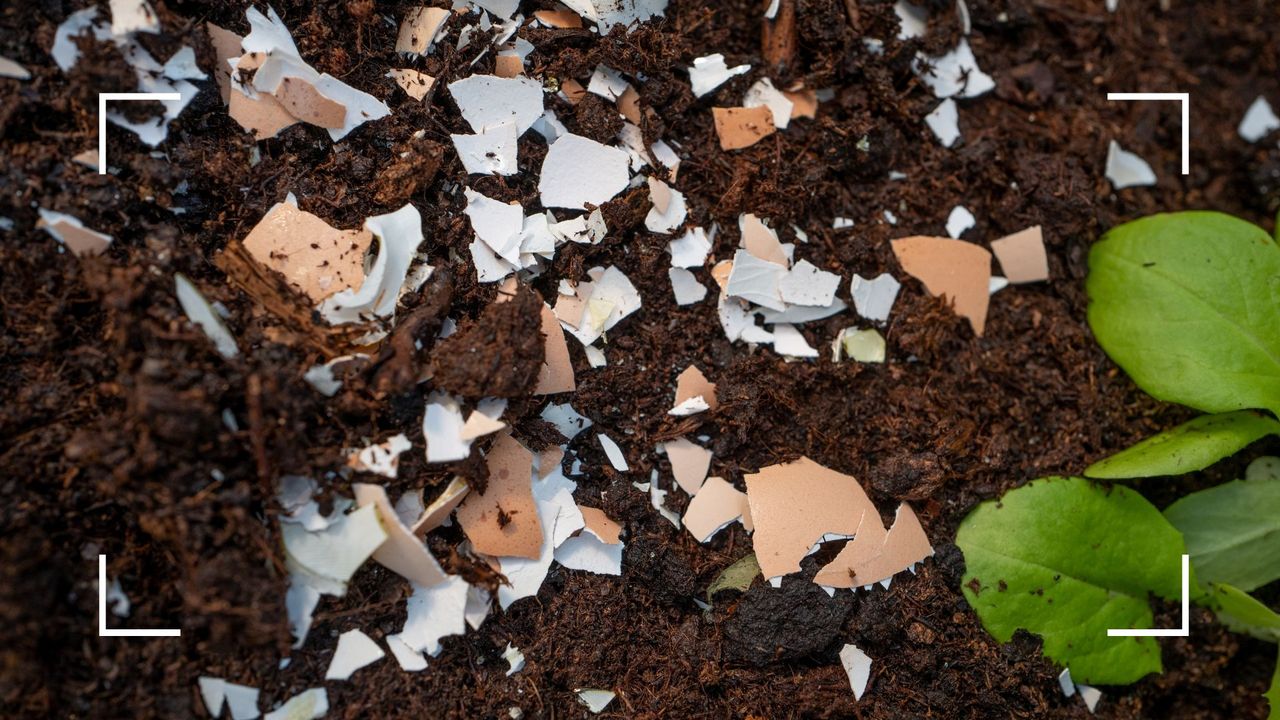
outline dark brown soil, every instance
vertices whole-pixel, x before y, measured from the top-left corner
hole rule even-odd
[[[676,186],[690,198],[691,222],[721,225],[717,257],[737,244],[736,214],[749,211],[810,234],[798,255],[846,277],[897,270],[887,240],[908,234],[938,234],[952,206],[964,203],[979,220],[969,238],[991,239],[1036,223],[1044,226],[1054,281],[997,293],[984,338],[908,281],[886,332],[891,359],[884,365],[795,363],[724,340],[712,302],[678,309],[669,291],[665,237],[645,233],[642,189],[605,205],[611,235],[600,246],[566,246],[534,288],[544,298],[594,265],[618,264],[639,288],[645,307],[609,333],[608,367],[591,371],[575,342],[576,408],[629,450],[631,472],[616,473],[587,433],[573,443],[585,469],[576,498],[626,523],[628,546],[620,579],[553,568],[541,593],[446,646],[425,672],[408,675],[388,659],[328,688],[333,717],[504,717],[516,706],[528,717],[583,716],[572,690],[603,686],[619,693],[607,717],[1088,718],[1079,699],[1064,699],[1032,636],[1002,646],[986,635],[958,589],[964,559],[951,543],[957,524],[975,504],[1040,475],[1067,473],[1189,415],[1145,398],[1095,345],[1084,321],[1086,250],[1112,224],[1159,210],[1214,207],[1268,226],[1280,204],[1280,153],[1274,142],[1245,145],[1234,128],[1259,93],[1280,103],[1280,8],[1264,2],[1124,0],[1113,16],[1092,0],[970,0],[973,49],[998,90],[961,104],[962,142],[942,149],[921,121],[936,101],[909,68],[916,51],[949,49],[960,33],[951,2],[928,0],[934,19],[927,41],[898,42],[891,1],[782,0],[795,19],[795,51],[771,77],[836,90],[818,113],[746,150],[725,154],[716,145],[709,106],[734,103],[765,70],[758,1],[673,2],[664,21],[602,38],[583,30],[531,30],[530,72],[584,81],[598,62],[646,80],[639,84],[646,137],[677,140],[685,157]],[[323,131],[300,124],[257,146],[225,113],[212,81],[173,126],[159,158],[118,127],[110,131],[112,175],[99,176],[69,159],[96,144],[96,92],[135,89],[105,48],[64,76],[47,56],[57,24],[83,3],[45,0],[0,8],[0,53],[30,68],[31,81],[0,80],[0,214],[15,224],[0,237],[0,714],[10,717],[203,718],[195,679],[204,673],[263,688],[264,707],[320,683],[338,633],[358,626],[377,640],[403,623],[406,583],[371,562],[342,600],[324,599],[306,645],[280,670],[289,642],[273,485],[283,473],[322,477],[345,462],[340,449],[399,431],[419,438],[427,366],[465,395],[526,361],[528,326],[487,307],[496,289],[477,285],[465,248],[472,236],[454,187],[467,179],[447,135],[466,128],[442,84],[471,72],[492,72],[492,54],[469,68],[479,45],[457,52],[452,41],[414,66],[441,78],[427,102],[407,100],[384,75],[407,2],[275,2],[309,63],[389,102],[394,112],[334,145]],[[777,593],[721,594],[711,612],[694,605],[718,572],[750,551],[750,538],[736,525],[705,547],[665,522],[630,484],[662,466],[653,444],[694,430],[712,436],[713,473],[739,483],[743,473],[802,454],[859,478],[882,508],[912,500],[938,555],[882,592],[832,598],[797,578]],[[223,252],[290,190],[304,208],[345,229],[411,200],[420,210],[437,280],[406,301],[399,334],[332,399],[315,394],[301,375],[323,355],[306,319],[257,304]],[[1190,638],[1163,643],[1166,672],[1127,688],[1106,688],[1099,718],[1261,718],[1275,648],[1224,632],[1200,611]],[[103,552],[133,601],[132,627],[182,627],[181,639],[98,638],[95,627],[97,553]],[[226,309],[243,354],[226,362],[183,316],[173,295],[173,272],[183,272]],[[171,43],[195,44],[208,69],[203,20],[246,32],[242,2],[155,1]],[[101,259],[74,259],[35,226],[37,205],[71,213],[118,240]],[[544,143],[531,132],[520,143],[521,176],[472,180],[485,195],[534,207]],[[720,386],[720,409],[688,420],[667,417],[677,372],[693,362]],[[1107,103],[1106,91],[1190,91],[1192,173],[1179,176],[1177,106]],[[1113,192],[1101,167],[1111,138],[1146,157],[1161,177],[1157,187]],[[708,99],[694,100],[682,67],[712,51],[754,66]],[[869,693],[856,703],[834,653],[853,641],[875,659]],[[427,467],[418,452],[406,455],[391,492],[437,486],[459,468]],[[517,435],[537,447],[557,438],[537,417],[541,400],[516,397]],[[1140,486],[1157,503],[1241,470],[1243,457],[1206,476]],[[611,132],[588,105],[555,108],[569,129],[591,137]],[[432,548],[453,572],[483,573],[451,552],[457,529],[433,535]],[[804,327],[816,348],[854,319],[846,315]],[[499,653],[508,642],[523,650],[528,667],[509,679]],[[434,350],[429,341],[447,314],[465,330]],[[529,377],[502,377],[512,395],[528,394]],[[867,52],[862,37],[888,38],[882,56]],[[834,215],[854,218],[853,229],[830,230]],[[1280,608],[1275,584],[1260,596]],[[1247,453],[1280,452],[1274,440]]]

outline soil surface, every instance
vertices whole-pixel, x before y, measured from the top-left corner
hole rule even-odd
[[[926,38],[900,42],[891,1],[781,0],[795,19],[794,49],[762,44],[761,1],[672,2],[665,18],[628,33],[526,29],[529,75],[585,80],[599,62],[638,78],[647,138],[675,140],[684,159],[676,186],[689,197],[691,223],[721,226],[714,255],[725,258],[738,243],[736,215],[748,211],[809,233],[796,255],[844,277],[899,271],[887,241],[910,234],[940,234],[950,209],[963,203],[978,219],[966,237],[982,243],[1036,223],[1044,227],[1053,280],[996,293],[984,338],[908,279],[887,327],[888,363],[786,362],[770,350],[726,342],[711,301],[679,309],[671,296],[665,238],[643,229],[648,194],[641,188],[605,206],[610,235],[600,246],[566,245],[531,289],[546,298],[594,265],[618,265],[639,288],[645,306],[608,334],[608,367],[593,370],[571,339],[579,387],[571,403],[629,451],[630,472],[614,472],[590,432],[572,442],[585,470],[575,497],[625,524],[627,548],[621,578],[553,568],[540,594],[451,639],[425,672],[406,674],[390,658],[328,687],[332,717],[538,717],[583,717],[575,688],[616,689],[607,717],[1088,718],[1078,698],[1065,699],[1031,635],[1001,646],[985,633],[959,591],[964,559],[952,543],[957,525],[976,504],[1036,477],[1068,473],[1190,415],[1147,398],[1101,353],[1084,322],[1087,248],[1107,227],[1154,211],[1212,207],[1270,227],[1280,203],[1280,156],[1275,141],[1246,145],[1234,128],[1259,93],[1280,103],[1280,6],[1268,2],[1123,0],[1111,15],[1100,0],[970,1],[973,51],[998,88],[960,105],[961,142],[943,149],[922,121],[937,101],[910,68],[915,52],[951,49],[962,32],[951,2],[927,0],[932,19]],[[82,1],[34,0],[0,9],[0,53],[31,69],[30,81],[0,79],[0,215],[13,221],[0,238],[0,714],[11,717],[204,718],[195,678],[207,674],[262,688],[263,708],[319,683],[340,632],[359,627],[377,641],[403,624],[407,583],[369,562],[342,599],[324,598],[306,645],[281,669],[289,644],[274,486],[281,474],[312,475],[331,492],[349,495],[342,450],[401,432],[418,439],[427,384],[413,383],[429,367],[457,393],[510,395],[519,438],[535,448],[560,439],[537,419],[543,401],[527,395],[540,350],[519,310],[532,296],[488,312],[495,285],[477,285],[466,248],[472,237],[457,187],[468,180],[447,135],[468,131],[442,84],[493,65],[445,42],[437,53],[408,65],[391,50],[408,1],[275,2],[308,63],[388,102],[394,113],[333,144],[323,130],[300,124],[258,144],[227,116],[213,81],[173,125],[158,153],[115,126],[108,133],[112,174],[99,175],[69,158],[96,145],[96,92],[134,90],[131,72],[103,45],[65,75],[48,56],[56,27]],[[884,591],[828,596],[799,575],[775,592],[720,593],[709,612],[694,603],[722,569],[750,552],[750,539],[736,523],[705,546],[668,524],[630,484],[669,470],[654,444],[693,431],[711,437],[713,473],[739,485],[745,472],[802,455],[860,479],[880,508],[913,502],[938,554]],[[306,328],[249,299],[222,252],[290,191],[303,208],[344,229],[411,201],[421,212],[436,279],[400,307],[401,333],[333,399],[316,394],[301,377],[324,353]],[[1224,631],[1198,610],[1190,638],[1162,642],[1166,672],[1125,688],[1105,688],[1098,718],[1262,718],[1275,649]],[[762,76],[835,91],[817,115],[740,152],[719,150],[709,107],[734,104]],[[144,40],[163,58],[184,42],[211,68],[204,20],[247,33],[243,2],[155,1],[167,34]],[[133,603],[129,627],[182,627],[181,639],[98,638],[95,627],[97,553],[105,553]],[[226,308],[243,354],[225,361],[182,313],[172,289],[179,271]],[[102,258],[74,258],[35,225],[38,205],[72,214],[117,240]],[[479,192],[534,208],[544,141],[532,132],[520,141],[521,176],[469,178]],[[668,417],[676,374],[694,362],[719,386],[720,408],[691,418]],[[1192,172],[1179,176],[1177,104],[1107,102],[1106,91],[1190,91]],[[1146,158],[1160,176],[1157,186],[1113,192],[1102,165],[1112,138]],[[419,450],[405,455],[391,495],[423,486],[432,497],[454,473],[483,478],[475,462],[428,467]],[[684,67],[713,51],[753,68],[704,99],[692,97]],[[1240,471],[1251,456],[1280,450],[1271,440],[1206,476],[1139,485],[1156,504]],[[571,132],[608,138],[617,130],[607,108],[590,101],[574,109],[547,98]],[[851,641],[875,659],[868,693],[856,703],[835,653]],[[410,65],[440,78],[426,103],[407,99],[384,73]],[[432,534],[431,549],[452,572],[481,572],[451,550],[462,537],[455,527]],[[824,349],[850,313],[802,327],[811,345]],[[525,652],[527,667],[510,678],[500,654],[508,642]],[[431,344],[444,315],[459,321],[457,339]],[[831,230],[833,216],[853,218],[853,228]],[[867,50],[868,37],[886,40],[880,55]],[[1280,609],[1280,587],[1259,594]],[[1156,621],[1177,625],[1172,605]]]

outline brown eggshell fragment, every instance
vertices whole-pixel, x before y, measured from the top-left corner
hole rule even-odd
[[[639,95],[635,88],[629,85],[626,89],[617,99],[615,104],[620,114],[626,119],[637,126],[641,125],[642,120],[639,102]]]
[[[577,386],[564,331],[551,307],[544,303],[541,312],[541,330],[544,337],[544,362],[540,369],[533,395],[544,395],[574,391]]]
[[[672,196],[670,187],[665,183],[655,177],[650,176],[647,180],[651,203],[658,212],[665,214],[669,206]]]
[[[398,52],[422,55],[427,53],[450,13],[448,9],[432,7],[418,7],[409,10],[400,26],[395,49]]]
[[[616,545],[621,543],[620,537],[622,529],[620,524],[607,517],[602,510],[584,505],[578,505],[586,527],[592,531],[604,544]]]
[[[943,297],[951,301],[957,314],[968,319],[976,335],[981,336],[984,331],[990,295],[989,286],[991,275],[991,253],[982,247],[966,241],[947,238],[914,236],[891,241],[893,250],[905,271],[922,282],[931,294]]]
[[[262,140],[276,137],[280,131],[298,122],[276,98],[266,93],[259,93],[252,98],[237,90],[231,90],[228,111],[230,116],[244,129],[253,133],[255,140]]]
[[[534,17],[550,27],[564,29],[577,29],[583,27],[582,18],[576,13],[570,10],[564,9],[558,9],[554,10],[540,10],[533,13]]]
[[[334,129],[344,127],[347,107],[325,96],[311,83],[298,77],[284,76],[273,94],[285,110],[299,120],[325,129]]]
[[[712,477],[707,479],[690,502],[682,521],[684,525],[699,542],[708,542],[719,529],[740,517],[746,519],[750,517],[750,511],[747,496],[722,478]],[[744,524],[750,529],[750,522]]]
[[[542,540],[542,529],[532,491],[532,454],[511,437],[508,431],[498,436],[485,459],[489,470],[488,482],[484,493],[471,492],[459,507],[456,516],[465,533],[477,551],[488,555],[533,558],[539,557]]]
[[[783,95],[793,103],[791,118],[815,118],[819,103],[816,91],[812,89],[799,88],[793,90],[783,91]]]
[[[352,487],[357,506],[362,507],[372,504],[376,507],[380,522],[387,534],[387,540],[375,550],[372,556],[374,560],[416,584],[427,588],[444,580],[445,576],[434,557],[412,530],[404,525],[396,514],[387,496],[385,489],[380,485],[356,483]]]
[[[507,427],[505,423],[498,419],[494,419],[478,411],[472,411],[462,427],[459,437],[463,440],[473,440],[501,430]]]
[[[364,257],[372,242],[372,234],[366,230],[337,230],[317,216],[301,210],[289,202],[282,202],[273,207],[244,239],[244,247],[259,263],[282,274],[290,284],[318,303],[331,295],[346,289],[358,289],[364,282]]]
[[[752,108],[735,107],[731,108],[716,107],[712,109],[716,131],[723,150],[735,150],[751,146],[775,132],[771,110],[766,105]]]
[[[718,406],[715,383],[710,382],[706,377],[696,366],[690,365],[677,377],[677,385],[674,406],[678,406],[686,400],[699,396],[703,398],[711,410],[715,410]]]
[[[413,532],[420,537],[443,525],[445,521],[464,499],[470,490],[465,480],[456,476],[445,489],[430,505],[426,507],[421,516],[412,526]]]
[[[391,69],[389,74],[406,94],[416,100],[422,100],[435,84],[435,77],[413,69]]]
[[[893,526],[883,537],[878,550],[872,554],[865,551],[850,552],[854,542],[846,546],[831,563],[821,569],[815,578],[815,582],[834,587],[861,587],[886,580],[933,555],[934,551],[918,518],[909,505],[902,503],[898,508]]]
[[[683,437],[663,445],[670,462],[675,480],[685,492],[691,496],[695,495],[702,486],[709,470],[713,452]]]
[[[49,226],[60,235],[63,243],[72,254],[78,257],[95,256],[104,252],[110,245],[113,239],[109,236],[83,227],[77,226],[60,219]]]
[[[1017,284],[1049,280],[1049,270],[1046,250],[1040,225],[1035,226],[991,242],[992,250],[999,261],[1004,275],[1011,283]]]
[[[555,470],[561,466],[565,454],[564,449],[552,444],[538,453],[538,478],[541,479],[545,478]]]
[[[880,523],[877,510],[856,479],[822,466],[804,457],[792,462],[763,468],[757,473],[744,476],[751,517],[755,528],[753,543],[763,576],[767,579],[784,575],[800,570],[800,561],[825,534],[856,535],[864,522]]]
[[[510,53],[498,54],[495,60],[495,66],[494,75],[498,77],[507,78],[513,78],[522,74],[524,69],[523,61],[518,54]]]
[[[786,254],[777,236],[766,227],[760,219],[753,214],[747,213],[741,219],[743,245],[749,253],[759,259],[774,263],[786,268],[789,264]]]
[[[227,62],[231,59],[239,57],[243,54],[242,44],[242,37],[213,23],[206,23],[206,29],[214,54],[215,61],[213,71],[214,77],[218,85],[221,98],[226,105],[229,101],[231,68]]]
[[[717,262],[712,269],[711,274],[723,293],[726,290],[729,278],[732,273],[733,268],[733,264],[732,260],[724,260]]]

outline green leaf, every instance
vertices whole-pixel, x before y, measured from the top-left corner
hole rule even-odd
[[[1223,584],[1214,584],[1205,604],[1213,609],[1218,619],[1232,631],[1248,635],[1267,642],[1280,643],[1280,616],[1258,600],[1234,586]]]
[[[1214,211],[1153,215],[1112,229],[1091,250],[1086,288],[1090,297],[1088,320],[1101,346],[1147,394],[1209,412],[1265,408],[1280,414],[1280,247],[1261,227]]]
[[[1203,469],[1222,459],[1230,456],[1259,439],[1270,434],[1280,434],[1280,422],[1252,411],[1239,411],[1228,413],[1202,416],[1142,441],[1131,447],[1088,467],[1084,474],[1089,477],[1104,479],[1122,479],[1180,475]]]
[[[1230,584],[1247,592],[1280,578],[1280,480],[1263,479],[1259,480],[1237,480],[1191,494],[1175,502],[1165,510],[1165,517],[1183,533],[1197,575],[1202,581]]]
[[[1073,679],[1088,684],[1127,684],[1161,668],[1160,649],[1152,637],[1107,637],[1108,628],[1151,628],[1154,619],[1147,599],[1150,592],[1170,600],[1181,598],[1181,556],[1185,549],[1180,535],[1149,502],[1132,490],[1119,486],[1108,489],[1081,478],[1044,478],[1007,493],[1000,501],[983,503],[961,523],[956,541],[967,559],[963,591],[990,634],[1004,643],[1021,627],[1042,637],[1045,655],[1070,669]]]
[[[731,589],[741,591],[747,590],[755,579],[760,573],[760,568],[754,553],[750,553],[724,569],[716,578],[707,590],[707,600],[712,603],[716,593]]]

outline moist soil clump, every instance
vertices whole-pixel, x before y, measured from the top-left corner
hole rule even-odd
[[[322,505],[350,493],[343,450],[403,432],[418,444],[386,486],[392,496],[423,487],[431,498],[455,475],[484,478],[481,454],[447,468],[424,463],[420,447],[423,402],[430,387],[510,399],[514,435],[535,450],[558,441],[530,394],[541,361],[540,302],[555,303],[560,280],[584,281],[591,267],[619,266],[640,291],[644,307],[607,334],[607,367],[593,368],[570,337],[578,392],[561,398],[596,424],[570,443],[584,469],[575,498],[626,525],[620,578],[553,568],[537,597],[492,614],[480,630],[447,638],[425,672],[405,673],[389,658],[327,687],[332,717],[580,717],[575,688],[614,688],[609,717],[1090,718],[1078,698],[1065,698],[1033,635],[998,644],[983,629],[960,592],[963,558],[950,542],[974,505],[1041,475],[1078,473],[1091,462],[1191,416],[1143,395],[1095,344],[1085,321],[1088,246],[1112,225],[1161,210],[1215,208],[1270,228],[1280,202],[1280,159],[1273,140],[1248,146],[1235,133],[1242,112],[1260,94],[1280,99],[1279,7],[1272,3],[1121,2],[1113,15],[1093,1],[968,0],[972,48],[996,90],[960,104],[961,142],[943,149],[922,121],[938,102],[911,68],[918,53],[935,56],[955,47],[963,31],[952,3],[931,0],[928,35],[901,41],[891,1],[780,0],[795,38],[761,33],[761,2],[672,3],[662,18],[627,31],[533,29],[526,73],[584,84],[599,63],[635,78],[644,138],[677,140],[683,160],[674,186],[689,198],[689,223],[719,229],[714,257],[731,256],[743,211],[808,233],[796,256],[843,276],[899,273],[888,240],[940,232],[953,206],[969,207],[978,222],[964,237],[984,242],[1035,224],[1044,228],[1052,280],[996,293],[984,337],[909,279],[884,330],[886,364],[796,362],[725,339],[713,303],[674,305],[666,237],[645,231],[646,191],[639,187],[601,207],[611,232],[598,246],[564,245],[546,272],[503,304],[475,277],[461,186],[534,208],[545,143],[530,132],[519,141],[520,175],[468,178],[448,136],[472,132],[445,89],[450,81],[495,69],[492,52],[471,65],[492,31],[410,61],[393,53],[398,22],[416,2],[273,2],[308,63],[388,102],[393,114],[333,143],[325,131],[299,123],[258,144],[228,117],[214,82],[204,82],[157,152],[114,125],[108,133],[112,171],[102,176],[70,159],[97,144],[96,92],[134,89],[134,80],[111,45],[90,43],[76,71],[63,75],[48,55],[57,26],[84,3],[73,0],[0,11],[0,53],[32,71],[30,81],[0,80],[0,216],[13,223],[0,239],[0,714],[16,717],[164,718],[205,716],[195,683],[202,674],[259,687],[264,709],[320,683],[340,633],[358,627],[378,641],[403,627],[408,584],[368,562],[343,598],[324,598],[304,648],[291,651],[275,484],[284,474],[322,478]],[[886,589],[832,597],[797,575],[771,594],[760,579],[743,594],[719,593],[710,611],[695,603],[722,570],[751,552],[751,537],[735,522],[704,546],[660,516],[634,485],[671,470],[654,445],[684,435],[705,435],[714,455],[710,473],[741,487],[744,473],[801,456],[857,477],[881,509],[910,500],[938,553]],[[254,277],[236,260],[239,241],[287,193],[335,228],[351,228],[411,201],[420,211],[435,278],[401,300],[398,325],[377,356],[345,367],[342,391],[325,398],[302,379],[333,341],[279,278]],[[1105,688],[1097,718],[1263,719],[1274,647],[1227,632],[1198,610],[1191,637],[1162,643],[1165,672],[1125,688]],[[710,106],[735,104],[762,77],[833,91],[817,114],[736,153],[719,149]],[[187,43],[211,70],[203,22],[248,33],[242,3],[155,2],[166,33],[158,58]],[[101,552],[133,603],[127,627],[182,627],[181,639],[98,638],[96,564]],[[241,354],[223,359],[177,305],[172,275],[181,272],[224,310]],[[36,226],[38,206],[69,213],[116,240],[101,258],[74,258]],[[720,408],[687,418],[669,416],[676,375],[693,363],[719,386]],[[1181,176],[1176,104],[1107,102],[1106,91],[1170,91],[1191,91],[1192,172]],[[1110,139],[1144,156],[1160,176],[1155,187],[1114,191],[1101,170]],[[700,101],[691,94],[685,67],[711,52],[754,68]],[[591,97],[576,108],[548,93],[546,102],[571,132],[610,141],[617,121]],[[448,571],[494,588],[501,579],[453,549],[465,538],[456,526],[432,533],[428,545]],[[1187,478],[1138,485],[1156,505],[1242,473],[1246,457]],[[851,642],[875,659],[868,693],[856,702],[834,653]],[[384,73],[409,66],[438,78],[423,102],[406,97]],[[821,348],[855,319],[850,312],[802,327],[809,344]],[[630,448],[628,472],[611,467],[593,432],[601,431]],[[509,678],[501,652],[519,646],[528,664]],[[1178,626],[1177,607],[1159,607],[1157,627]],[[459,323],[454,336],[434,341],[446,317]],[[681,513],[689,500],[676,490],[666,507]],[[1257,595],[1280,608],[1280,586]],[[1273,438],[1250,452],[1280,454]]]

